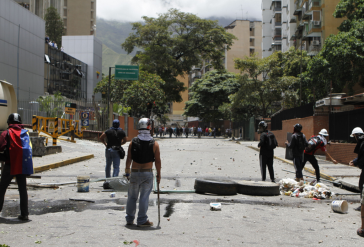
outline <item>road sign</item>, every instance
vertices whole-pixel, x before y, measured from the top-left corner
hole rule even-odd
[[[66,102],[65,105],[65,107],[72,108],[77,108],[77,105],[74,103]]]
[[[82,126],[89,126],[89,120],[87,119],[85,119],[80,122],[82,122]]]
[[[81,117],[82,120],[87,119],[89,119],[89,112],[82,112]]]
[[[49,120],[48,123],[48,131],[49,133],[53,133],[55,129],[55,121]]]
[[[138,80],[139,78],[139,66],[131,65],[115,65],[115,79],[122,80]]]
[[[74,108],[65,107],[65,113],[68,114],[75,115],[76,111],[76,109]]]

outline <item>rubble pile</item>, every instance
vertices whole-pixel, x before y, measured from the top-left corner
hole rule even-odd
[[[279,181],[281,194],[284,195],[294,197],[307,198],[311,198],[315,200],[320,199],[330,199],[333,194],[330,190],[325,184],[321,183],[308,183],[305,181],[296,182],[295,180],[288,178],[287,179],[283,179]]]

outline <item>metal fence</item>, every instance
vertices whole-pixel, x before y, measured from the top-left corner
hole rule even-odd
[[[354,138],[350,137],[351,132],[355,127],[359,127],[363,128],[364,126],[364,109],[358,109],[356,110],[343,112],[331,113],[329,116],[329,122],[330,140],[339,141],[354,142]]]
[[[86,128],[89,130],[104,130],[110,127],[107,125],[109,125],[107,117],[107,106],[106,102],[102,101],[82,101],[68,100],[61,101],[54,101],[50,100],[43,102],[37,100],[33,101],[18,101],[18,113],[21,115],[23,124],[32,124],[32,115],[47,117],[56,117],[66,119],[80,120],[82,119],[81,115],[84,111],[89,113],[89,126]],[[76,103],[76,111],[75,115],[65,114],[65,102]]]
[[[299,118],[303,118],[311,116],[315,115],[314,114],[314,105],[313,103],[302,106],[285,110],[277,114],[271,118],[271,130],[282,130],[282,121],[285,120]]]

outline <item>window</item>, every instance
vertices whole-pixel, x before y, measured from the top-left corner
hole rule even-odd
[[[64,11],[64,16],[67,16],[67,9],[62,10]]]
[[[64,17],[63,22],[65,27],[67,27],[67,19],[65,18]]]
[[[255,49],[250,49],[250,56],[252,57],[255,52]]]
[[[67,7],[67,0],[64,0],[64,6]]]
[[[250,46],[255,46],[255,39],[250,38]]]
[[[313,21],[320,21],[321,19],[321,12],[319,11],[313,11],[313,15],[312,18],[313,16]]]
[[[93,11],[94,7],[94,2],[91,2],[91,8]]]
[[[250,36],[255,36],[255,28],[250,28]]]
[[[91,19],[95,19],[93,17],[93,11],[91,11]]]

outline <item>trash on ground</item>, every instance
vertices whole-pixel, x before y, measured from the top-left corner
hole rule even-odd
[[[334,212],[339,213],[347,213],[348,209],[348,204],[346,200],[333,200],[331,204],[331,208]]]
[[[329,199],[330,197],[334,195],[326,185],[322,183],[316,183],[314,186],[312,183],[308,183],[305,181],[296,182],[295,180],[288,178],[287,179],[283,179],[279,181],[281,194],[284,195],[294,197],[300,197],[318,199]]]
[[[115,191],[120,192],[127,192],[128,190],[129,185],[129,181],[125,178],[117,178],[119,179],[115,179],[108,181],[109,187]]]
[[[113,198],[117,195],[116,194],[115,192],[111,193],[110,192],[110,197]]]
[[[213,211],[221,211],[221,203],[210,203],[210,210]]]

